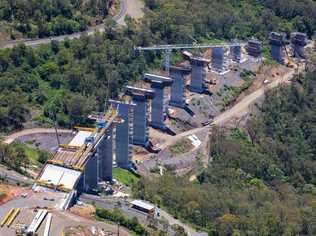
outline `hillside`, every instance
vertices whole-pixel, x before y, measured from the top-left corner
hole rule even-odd
[[[209,167],[200,174],[196,182],[189,182],[189,176],[177,177],[170,173],[158,178],[142,178],[134,190],[137,197],[148,199],[170,210],[176,216],[209,231],[209,235],[315,235],[316,209],[316,148],[316,131],[315,121],[316,113],[316,73],[310,73],[304,77],[300,75],[290,87],[282,87],[268,92],[266,100],[261,109],[261,114],[251,119],[244,128],[227,131],[216,128],[212,129],[210,153],[212,157]]]
[[[69,127],[75,124],[87,124],[86,115],[92,111],[104,109],[104,100],[108,97],[116,97],[123,85],[140,77],[141,74],[149,68],[157,68],[160,62],[156,59],[162,56],[160,54],[148,53],[138,55],[132,48],[136,45],[149,45],[167,43],[181,43],[192,42],[192,36],[200,42],[216,40],[229,40],[233,38],[245,38],[256,36],[265,40],[269,31],[274,30],[283,30],[287,32],[298,29],[311,35],[315,28],[315,1],[305,0],[303,6],[301,1],[293,0],[282,5],[280,1],[234,1],[230,0],[222,1],[203,0],[199,1],[157,0],[146,0],[148,8],[144,17],[138,23],[127,17],[127,26],[119,29],[112,20],[105,20],[105,33],[92,36],[84,36],[78,40],[61,42],[35,48],[27,48],[23,46],[19,46],[13,49],[0,49],[0,94],[2,98],[0,105],[0,130],[5,132],[20,128],[27,122],[36,122],[36,124],[49,124],[55,115],[60,126]],[[53,1],[50,5],[40,1],[34,1],[29,4],[21,1],[14,10],[10,8],[10,1],[3,1],[0,10],[0,17],[5,21],[19,22],[31,26],[44,19],[47,25],[56,18],[65,17],[74,22],[79,11],[79,16],[100,14],[99,9],[105,1],[92,7],[83,7],[95,1],[82,2],[72,1]],[[27,12],[30,6],[38,11]],[[48,12],[51,12],[50,18],[46,20]],[[57,34],[63,34],[68,32],[61,31]],[[51,6],[47,12],[46,6]],[[5,9],[11,9],[9,14]]]
[[[208,40],[219,38],[231,39],[236,38],[242,39],[254,36],[265,40],[270,31],[283,31],[289,33],[294,30],[306,32],[310,37],[316,29],[316,2],[312,0],[261,0],[263,1],[251,0],[240,1],[232,0],[217,1],[211,0],[199,0],[195,1],[187,0],[146,0],[147,5],[152,9],[151,20],[148,25],[154,37],[158,37],[167,42],[193,42],[192,37],[199,41]]]

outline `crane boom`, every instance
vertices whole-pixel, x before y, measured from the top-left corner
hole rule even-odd
[[[136,51],[140,51],[159,50],[172,50],[191,49],[207,48],[224,47],[243,46],[247,45],[244,43],[219,43],[217,44],[184,44],[166,45],[156,45],[149,47],[136,47],[134,48]]]
[[[192,49],[212,48],[221,47],[229,47],[240,46],[244,46],[247,44],[245,43],[237,42],[233,42],[231,43],[227,43],[207,44],[185,44],[165,45],[156,45],[149,47],[134,47],[135,52],[136,51],[164,51],[165,53],[165,69],[167,73],[168,76],[170,72],[170,58],[172,51],[173,50]]]

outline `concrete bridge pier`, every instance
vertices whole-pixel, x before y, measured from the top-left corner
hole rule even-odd
[[[192,76],[190,84],[188,87],[188,88],[191,92],[198,93],[202,94],[205,90],[206,67],[210,62],[211,61],[200,57],[191,57],[190,60],[191,65],[192,69]]]
[[[154,91],[150,89],[146,89],[138,88],[130,86],[126,86],[126,95],[131,96],[132,98],[132,102],[135,104],[133,118],[133,138],[132,140],[134,145],[138,145],[147,148],[150,146],[149,138],[148,115],[149,114],[148,107],[148,100],[153,99],[155,95]]]
[[[109,103],[117,107],[118,111],[118,115],[120,118],[124,120],[124,122],[122,123],[116,124],[115,135],[115,149],[114,153],[115,153],[116,162],[117,166],[125,169],[129,169],[131,166],[130,167],[131,153],[131,147],[133,132],[132,122],[135,104],[131,103],[125,103],[120,101],[110,100],[109,99]]]
[[[271,32],[269,36],[270,49],[272,58],[276,61],[281,64],[284,64],[284,53],[285,37],[285,33]]]
[[[165,88],[172,85],[173,81],[171,78],[152,74],[145,74],[144,77],[144,81],[151,84],[151,89],[155,92],[155,96],[152,100],[151,107],[151,120],[150,125],[155,128],[163,130],[166,130],[167,128],[164,122],[166,118],[167,100],[165,96]]]
[[[170,76],[173,80],[174,81],[171,87],[171,96],[169,104],[172,106],[181,108],[185,108],[186,104],[185,99],[185,76],[189,74],[191,71],[191,67],[184,67],[170,66]]]

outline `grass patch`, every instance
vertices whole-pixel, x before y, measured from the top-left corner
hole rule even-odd
[[[133,185],[133,184],[138,182],[139,178],[136,174],[130,171],[120,168],[113,168],[113,178],[126,185],[129,186]]]
[[[177,155],[183,154],[188,152],[192,149],[192,145],[191,141],[187,139],[184,139],[180,141],[170,147],[170,150],[172,154]]]
[[[240,76],[244,82],[240,87],[239,87],[224,85],[224,90],[227,91],[228,91],[228,93],[223,99],[224,107],[227,107],[233,103],[241,93],[249,88],[253,83],[256,75],[254,72],[247,70],[244,69],[240,74]]]
[[[51,157],[51,154],[45,151],[33,148],[23,143],[19,142],[13,142],[15,143],[11,144],[13,148],[18,149],[16,148],[20,148],[24,150],[25,154],[29,160],[30,160],[31,164],[39,166],[40,165],[45,163],[47,159]]]

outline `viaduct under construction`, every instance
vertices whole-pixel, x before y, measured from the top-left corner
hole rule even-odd
[[[194,48],[213,48],[212,58],[208,59],[194,56],[189,53],[184,54],[189,58],[190,65],[183,66],[165,65],[167,76],[144,73],[143,81],[151,86],[148,88],[141,88],[130,86],[126,86],[124,94],[125,99],[129,97],[129,101],[107,100],[108,110],[104,114],[89,117],[95,119],[95,128],[77,127],[78,131],[74,138],[67,144],[60,145],[52,159],[48,160],[33,185],[33,189],[43,189],[49,191],[59,191],[67,194],[62,208],[67,209],[78,193],[91,191],[97,188],[99,183],[106,181],[112,182],[112,171],[113,165],[127,169],[131,168],[131,145],[141,146],[153,152],[159,151],[151,144],[149,134],[149,126],[164,131],[168,130],[165,121],[168,106],[183,108],[187,107],[185,93],[186,87],[190,92],[202,94],[206,92],[206,67],[219,74],[227,73],[229,58],[231,63],[243,63],[244,59],[242,53],[243,46],[248,54],[247,59],[262,60],[262,42],[256,39],[251,39],[245,45],[236,41],[230,44],[206,45],[165,45],[148,48],[135,48],[140,51],[149,50],[164,50],[168,58],[171,50]],[[269,36],[272,58],[283,64],[284,35],[273,32]],[[299,33],[293,33],[291,39],[293,50],[295,57],[304,57],[304,47],[306,43],[306,35]],[[190,83],[186,86],[185,77],[191,73]],[[165,89],[170,89],[170,96],[166,95]],[[225,50],[228,46],[229,50]]]

